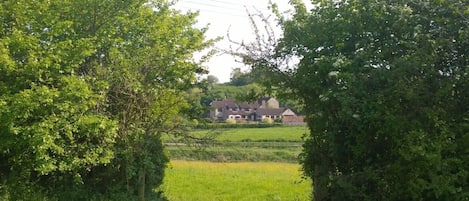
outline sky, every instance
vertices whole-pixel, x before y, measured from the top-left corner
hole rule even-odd
[[[223,39],[215,44],[215,48],[226,49],[230,48],[230,43],[226,36],[228,31],[230,32],[230,36],[233,40],[249,42],[254,40],[254,36],[253,33],[246,10],[247,9],[251,12],[258,10],[267,15],[271,14],[268,9],[268,4],[269,0],[179,0],[173,8],[183,11],[199,11],[198,21],[195,27],[200,28],[205,27],[207,24],[209,28],[206,34],[207,38],[225,37]],[[210,61],[204,65],[209,69],[209,74],[217,77],[221,83],[230,81],[230,74],[234,68],[240,68],[245,71],[249,68],[238,62],[230,55],[220,53],[212,57]],[[277,3],[281,12],[292,9],[287,0],[272,0],[272,2]]]

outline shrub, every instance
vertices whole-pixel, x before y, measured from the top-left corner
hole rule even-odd
[[[267,124],[272,124],[273,122],[274,121],[270,118],[264,118],[263,120],[262,118],[262,123]]]
[[[228,124],[236,124],[236,120],[234,119],[226,119],[225,123],[226,122]]]

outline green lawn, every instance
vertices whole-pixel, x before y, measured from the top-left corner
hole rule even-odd
[[[226,129],[214,130],[216,131],[220,131],[221,133],[217,139],[221,141],[248,141],[246,140],[255,141],[301,141],[301,137],[306,133],[309,132],[306,126],[286,126],[282,127],[256,128],[240,128]],[[199,136],[215,131],[208,130],[199,130],[192,133]]]
[[[240,128],[217,130],[198,130],[191,134],[198,136],[202,136],[208,133],[222,131],[214,141],[205,146],[197,148],[177,141],[165,140],[168,144],[166,148],[172,160],[170,167],[166,171],[164,184],[161,188],[170,201],[225,201],[252,200],[256,201],[285,200],[291,201],[310,200],[311,181],[302,179],[297,157],[301,150],[302,141],[301,137],[308,131],[304,126],[293,127],[249,128]]]
[[[170,201],[257,201],[286,200],[291,201],[295,200],[299,201],[310,200],[311,181],[302,179],[299,164],[258,162],[256,163],[218,163],[195,161],[181,161],[177,160],[171,162],[170,166],[166,171],[166,175],[163,186],[161,188]]]

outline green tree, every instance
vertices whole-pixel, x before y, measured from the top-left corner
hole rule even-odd
[[[246,63],[276,75],[270,82],[284,89],[292,97],[302,101],[311,133],[307,138],[301,158],[305,174],[314,180],[313,195],[314,201],[335,200],[469,200],[469,171],[467,142],[469,138],[468,121],[469,82],[467,70],[469,66],[468,50],[469,38],[469,5],[467,1],[368,1],[364,0],[338,1],[312,1],[316,5],[309,13],[299,1],[292,1],[296,11],[290,20],[279,15],[279,21],[284,31],[284,37],[279,41],[275,41],[276,52],[267,57],[262,46],[255,50],[251,48],[242,55]],[[278,61],[297,57],[299,61],[295,68],[285,68]]]
[[[204,40],[204,30],[194,28],[196,13],[182,14],[171,9],[166,1],[122,1],[108,0],[66,1],[6,0],[0,4],[0,108],[0,196],[14,200],[66,200],[154,200],[161,196],[155,190],[161,183],[168,158],[164,153],[160,138],[165,133],[182,134],[187,123],[184,112],[190,105],[185,93],[196,83],[196,74],[205,72],[198,61],[192,59],[193,52],[203,50],[214,42]]]
[[[207,84],[208,82],[209,87],[213,87],[214,85],[219,84],[219,80],[216,76],[212,75],[208,75],[206,79]]]
[[[201,104],[205,106],[209,106],[211,102],[215,100],[234,99],[241,101],[249,101],[248,97],[262,93],[262,89],[260,85],[254,83],[250,84],[241,86],[235,86],[228,84],[221,84],[215,85],[211,88],[204,91],[201,96]],[[252,99],[255,100],[257,99]]]
[[[242,86],[250,84],[254,82],[254,80],[250,73],[251,72],[244,72],[239,68],[235,68],[231,73],[230,77],[230,81],[229,84],[235,86]]]
[[[89,85],[76,71],[85,58],[91,56],[95,47],[90,38],[81,38],[69,27],[73,24],[67,20],[61,20],[55,5],[37,1],[3,1],[0,5],[0,14],[2,21],[0,28],[0,99],[0,136],[1,186],[8,192],[10,200],[24,200],[33,199],[29,193],[33,190],[47,190],[37,187],[36,182],[46,177],[56,178],[56,173],[63,173],[68,175],[70,180],[79,182],[83,172],[91,167],[109,163],[114,156],[113,147],[116,137],[117,126],[115,121],[99,112],[98,108],[105,100],[103,95],[98,92],[103,92],[99,82],[95,88]]]

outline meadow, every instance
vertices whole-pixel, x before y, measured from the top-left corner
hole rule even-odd
[[[249,163],[245,162],[237,163],[218,163],[198,161],[185,161],[173,160],[167,170],[164,184],[161,189],[170,201],[264,201],[277,200],[300,201],[310,200],[311,181],[302,178],[299,164],[261,162]]]
[[[212,132],[218,132],[220,133],[216,140],[221,141],[300,141],[303,135],[308,132],[307,126],[284,126],[282,127],[254,128],[234,128],[228,129],[206,130],[196,130],[192,133],[197,136],[202,136],[208,134]]]
[[[196,130],[191,134],[198,137],[210,135],[216,137],[213,141],[203,142],[207,144],[193,146],[182,143],[181,139],[167,138],[165,141],[172,146],[165,147],[172,159],[181,160],[195,160],[225,162],[236,162],[243,161],[256,162],[260,161],[269,162],[279,162],[298,163],[298,155],[302,149],[302,136],[309,130],[304,126],[286,126],[282,127],[258,128],[239,128],[204,130]]]
[[[280,200],[297,201],[310,200],[311,181],[303,178],[298,161],[298,155],[302,149],[302,137],[307,131],[305,126],[257,128],[235,128],[211,130],[195,130],[191,135],[198,136],[215,135],[214,140],[202,146],[190,146],[177,139],[171,138],[165,138],[167,152],[171,158],[171,162],[166,171],[164,183],[161,188],[170,201],[220,201],[257,200],[261,201]]]

